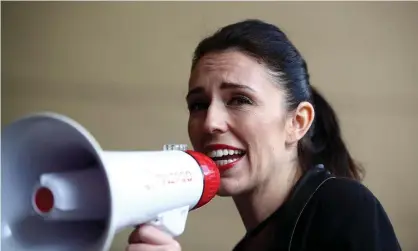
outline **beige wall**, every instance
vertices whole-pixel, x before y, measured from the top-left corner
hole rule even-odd
[[[365,164],[368,173],[365,182],[380,199],[392,220],[404,250],[418,250],[418,204],[417,199],[418,181],[418,112],[418,49],[418,3],[233,3],[57,3],[2,3],[2,125],[26,113],[41,110],[51,110],[69,115],[87,127],[106,149],[158,149],[167,142],[189,142],[186,129],[187,113],[184,97],[192,52],[198,40],[221,26],[244,18],[255,17],[271,21],[283,28],[304,54],[310,67],[313,83],[324,92],[339,113],[345,137],[354,155]],[[185,250],[229,250],[243,234],[243,228],[230,200],[217,198],[212,204],[190,215],[186,232],[180,239]],[[113,250],[123,250],[128,231],[116,236]]]

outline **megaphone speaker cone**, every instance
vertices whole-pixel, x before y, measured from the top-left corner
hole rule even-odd
[[[2,128],[1,141],[1,202],[1,250],[10,251],[99,251],[109,249],[114,233],[112,226],[113,222],[110,193],[108,188],[106,175],[100,164],[100,158],[101,148],[91,135],[81,125],[67,117],[53,113],[37,113],[21,118]],[[85,193],[100,188],[105,205],[102,209],[105,215],[102,219],[80,220],[65,220],[49,219],[49,215],[54,214],[56,204],[62,196],[55,196],[55,191],[47,186],[39,185],[40,177],[45,174],[54,173],[63,173],[86,170],[94,165],[99,173],[94,177],[95,182],[89,186]],[[102,184],[99,188],[94,184]]]

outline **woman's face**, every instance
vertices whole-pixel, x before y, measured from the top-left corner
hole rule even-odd
[[[230,51],[219,53],[212,53],[202,57],[190,75],[189,90],[187,101],[190,112],[188,124],[189,136],[194,149],[205,153],[215,160],[221,172],[221,187],[218,194],[222,196],[231,196],[250,191],[265,183],[275,172],[279,172],[281,164],[286,160],[286,127],[287,121],[284,94],[274,82],[264,66],[251,57],[236,51]]]

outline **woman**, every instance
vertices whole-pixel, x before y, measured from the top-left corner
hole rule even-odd
[[[233,250],[322,250],[368,250],[401,250],[392,225],[380,203],[367,188],[360,184],[362,170],[351,157],[342,139],[336,115],[325,99],[311,86],[306,63],[300,54],[283,32],[273,25],[257,20],[246,20],[225,27],[201,42],[195,51],[189,83],[187,102],[190,113],[188,128],[190,139],[195,150],[206,153],[215,160],[221,171],[221,186],[218,196],[232,196],[247,231],[247,233]],[[149,250],[181,250],[179,242],[150,226],[144,226],[131,233],[128,250],[144,251]]]

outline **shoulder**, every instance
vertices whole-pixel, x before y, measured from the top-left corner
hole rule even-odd
[[[323,184],[321,188],[317,192],[315,196],[320,204],[324,204],[332,208],[337,207],[343,209],[348,209],[352,210],[356,208],[363,209],[366,207],[372,207],[381,206],[380,202],[372,192],[363,184],[355,180],[344,178],[335,178],[329,180]]]
[[[343,178],[337,178],[326,181],[316,193],[307,207],[305,217],[304,223],[310,225],[310,232],[316,240],[320,239],[329,245],[340,250],[399,250],[398,242],[392,225],[389,218],[380,202],[372,192],[364,185],[357,181]],[[346,249],[339,245],[348,245],[354,249]]]
[[[331,221],[328,223],[334,227],[342,227],[349,228],[350,226],[355,229],[363,227],[365,225],[374,223],[371,221],[382,221],[386,222],[390,225],[389,219],[381,203],[375,195],[363,184],[354,180],[343,178],[335,178],[327,181],[323,185],[317,192],[312,200],[312,208],[316,211],[315,215],[323,220],[322,222]]]

